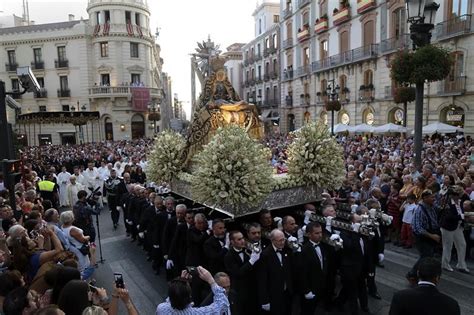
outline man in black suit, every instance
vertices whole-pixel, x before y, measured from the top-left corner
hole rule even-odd
[[[207,268],[212,274],[216,274],[217,272],[221,272],[225,270],[224,263],[224,257],[228,251],[229,245],[229,238],[226,239],[226,233],[225,224],[222,219],[214,219],[212,223],[212,236],[207,239],[203,247],[206,258],[207,264]]]
[[[257,246],[262,250],[266,248],[270,244],[270,240],[267,238],[262,238],[262,231],[261,226],[259,223],[253,222],[251,223],[250,223],[245,226],[247,233],[247,238],[249,242]]]
[[[260,252],[255,252],[249,253],[246,249],[246,242],[241,232],[237,231],[233,231],[229,233],[229,237],[231,246],[224,258],[225,267],[231,279],[231,288],[237,293],[237,308],[240,314],[258,314],[259,308],[257,302],[257,291],[255,287],[255,272],[256,264],[260,257]]]
[[[338,305],[342,306],[348,301],[351,314],[359,314],[358,309],[359,309],[358,300],[359,300],[361,309],[365,312],[369,312],[368,305],[367,287],[365,282],[369,257],[367,242],[358,232],[360,227],[361,215],[353,214],[351,219],[353,227],[353,231],[341,231],[340,235],[343,241],[343,248],[341,251],[341,259],[340,263],[341,281],[343,286],[336,300]]]
[[[141,238],[144,240],[144,246],[149,256],[148,260],[152,260],[153,240],[153,230],[157,224],[158,214],[162,208],[162,198],[159,196],[154,196],[153,204],[148,207],[144,210],[140,219],[139,236]]]
[[[187,247],[186,242],[187,232],[194,224],[194,218],[195,212],[191,209],[187,209],[185,217],[185,223],[179,223],[176,229],[176,231],[168,251],[168,259],[166,263],[166,269],[171,270],[178,272],[185,269],[185,260]]]
[[[285,247],[285,237],[282,231],[275,229],[270,234],[271,246],[269,246],[262,252],[258,266],[257,279],[258,292],[259,302],[262,310],[274,315],[288,315],[291,311],[291,305],[293,290],[292,265],[292,251]]]
[[[208,229],[208,225],[207,220],[204,214],[200,213],[195,215],[195,225],[187,230],[187,246],[185,262],[185,266],[200,266],[205,265],[206,262],[204,252],[204,244],[209,237],[211,232]],[[200,305],[203,300],[208,294],[205,283],[195,277],[191,284],[193,301],[196,305]]]
[[[309,241],[303,246],[301,254],[301,269],[299,273],[300,277],[301,292],[303,293],[302,311],[301,315],[313,315],[317,305],[320,301],[326,300],[332,296],[328,296],[327,287],[329,278],[328,275],[332,261],[330,246],[321,242],[323,237],[322,228],[318,222],[311,222],[306,227],[306,233],[309,239]]]
[[[389,315],[418,315],[422,314],[439,315],[460,315],[460,308],[458,302],[451,297],[438,291],[436,287],[439,282],[441,274],[441,263],[437,260],[431,257],[420,259],[418,266],[418,275],[419,281],[417,287],[400,291],[395,293],[392,299]]]

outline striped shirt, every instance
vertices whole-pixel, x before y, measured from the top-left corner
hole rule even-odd
[[[211,289],[214,295],[213,303],[207,306],[194,308],[191,303],[186,309],[180,310],[175,310],[171,305],[169,299],[162,303],[157,306],[156,315],[199,315],[218,314],[223,309],[229,309],[229,302],[227,297],[223,288],[214,283],[211,287]]]
[[[432,233],[435,231],[439,231],[439,227],[437,214],[435,208],[427,205],[422,202],[420,202],[414,213],[412,222],[412,226],[414,234],[420,236],[427,232]],[[422,208],[422,204],[425,210],[424,212]]]

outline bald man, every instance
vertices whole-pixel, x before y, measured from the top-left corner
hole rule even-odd
[[[291,304],[293,292],[293,284],[292,269],[293,263],[292,251],[285,247],[285,236],[283,232],[277,229],[273,229],[270,234],[271,245],[266,248],[262,253],[260,259],[257,272],[257,282],[259,303],[262,310],[268,312],[273,315],[285,315],[291,313]]]

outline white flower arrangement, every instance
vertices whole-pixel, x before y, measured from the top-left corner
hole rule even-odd
[[[268,161],[268,149],[249,137],[245,130],[240,127],[231,125],[224,128],[219,128],[210,142],[194,158],[196,169],[192,176],[192,193],[197,202],[215,205],[229,205],[238,208],[242,206],[257,206],[268,194],[273,189],[272,169]]]
[[[288,175],[296,179],[296,182],[301,185],[311,185],[313,184],[326,189],[338,189],[341,185],[345,174],[342,148],[330,134],[327,127],[323,124],[314,122],[304,126],[295,133],[296,137],[290,145],[288,149]]]
[[[147,174],[150,179],[156,183],[165,182],[169,183],[183,168],[181,157],[184,148],[186,144],[186,142],[183,136],[173,131],[162,131],[155,139],[154,149],[151,151],[149,159],[149,168]]]

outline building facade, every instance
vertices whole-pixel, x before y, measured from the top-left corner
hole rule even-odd
[[[240,43],[235,43],[226,48],[228,50],[221,55],[227,60],[224,65],[226,69],[228,79],[232,85],[234,89],[240,97],[243,97],[242,82],[242,62],[243,58],[242,47],[246,44]]]
[[[241,98],[250,103],[255,103],[259,109],[267,132],[273,129],[273,125],[278,124],[279,117],[280,95],[280,23],[280,5],[272,1],[263,1],[257,7],[253,13],[255,24],[255,39],[242,47],[243,57],[243,62],[242,73],[243,77]]]
[[[340,1],[318,0],[281,0],[281,73],[282,77],[281,92],[280,125],[283,132],[295,130],[307,122],[321,119],[331,124],[331,113],[326,112],[325,105],[335,87],[339,87],[338,98],[342,105],[341,111],[335,113],[334,124],[340,123],[353,125],[364,123],[376,126],[391,122],[401,124],[406,119],[408,128],[414,127],[414,103],[409,103],[407,118],[403,113],[403,105],[393,102],[393,93],[397,86],[390,78],[390,63],[398,49],[412,49],[404,0],[360,0]],[[450,75],[443,81],[426,84],[424,103],[424,124],[439,121],[463,127],[466,133],[474,134],[474,79],[466,75],[474,70],[474,60],[472,54],[474,43],[472,16],[474,5],[472,0],[444,0],[437,13],[432,41],[451,50],[455,63]]]
[[[102,140],[113,140],[132,139],[151,136],[160,128],[160,123],[155,127],[150,115],[149,104],[161,104],[163,95],[160,48],[155,42],[155,38],[150,31],[150,10],[144,0],[125,0],[118,2],[102,0],[89,0],[87,9],[89,20],[76,20],[70,16],[69,21],[58,23],[24,26],[0,29],[0,60],[5,60],[5,68],[0,69],[0,80],[5,81],[7,90],[20,90],[15,68],[30,65],[41,87],[40,93],[29,93],[15,97],[21,108],[21,114],[14,127],[17,133],[23,134],[26,139],[25,144],[33,145],[50,144],[69,144]],[[47,117],[57,115],[67,117],[82,116],[78,112],[89,112],[97,114],[95,120],[87,121],[83,124],[62,123],[49,119],[38,120],[38,117]],[[10,116],[10,121],[15,120]]]

